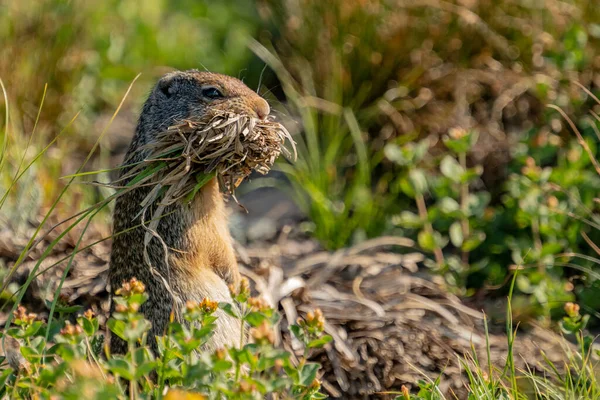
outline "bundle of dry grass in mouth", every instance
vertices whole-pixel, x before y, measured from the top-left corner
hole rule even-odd
[[[286,128],[271,117],[261,120],[250,116],[230,113],[213,113],[200,120],[185,120],[158,134],[155,141],[142,147],[139,151],[150,152],[144,161],[132,167],[119,181],[130,181],[124,190],[128,191],[138,187],[155,185],[141,205],[143,211],[160,197],[160,209],[181,200],[191,200],[201,187],[213,177],[217,177],[222,190],[234,196],[235,188],[254,171],[266,175],[280,154],[290,159],[293,155],[285,146],[286,139],[292,144],[294,161],[297,155],[294,141]]]

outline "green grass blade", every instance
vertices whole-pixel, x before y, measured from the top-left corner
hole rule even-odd
[[[25,254],[27,254],[32,244],[42,228],[70,186],[73,182],[75,178],[71,178],[69,181],[61,191],[41,222],[32,237],[16,262],[4,279],[1,291],[5,290],[12,277],[17,269],[23,261]],[[129,86],[125,94],[110,120],[98,138],[82,164],[78,169],[77,173],[82,170],[91,158],[98,146],[100,142],[108,130],[124,103],[134,84],[141,74],[138,74],[133,80]],[[7,319],[7,327],[12,319],[12,315],[11,313]],[[30,279],[26,284],[26,288],[30,285]]]
[[[96,209],[88,219],[86,224],[81,233],[74,247],[74,249],[67,265],[64,270],[59,283],[56,289],[54,296],[48,316],[47,328],[46,330],[45,339],[48,340],[51,328],[51,324],[52,320],[55,310],[56,305],[64,283],[70,270],[77,251],[86,232],[94,218],[108,203],[107,201],[103,206]]]
[[[9,139],[9,104],[7,92],[2,79],[0,79],[0,87],[2,91],[5,103],[5,129],[4,134],[2,140],[2,147],[0,153],[0,173],[2,172],[4,165],[6,161],[7,152]]]
[[[0,207],[1,209],[11,191],[14,186],[29,169],[37,162],[58,139],[61,135],[67,131],[67,130],[79,116],[80,112],[78,112],[52,140],[40,151],[36,155],[18,175],[12,180],[11,184],[0,200]]]

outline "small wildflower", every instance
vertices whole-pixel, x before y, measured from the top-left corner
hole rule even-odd
[[[531,168],[536,166],[535,159],[533,157],[529,157],[525,160],[525,164],[526,166]]]
[[[121,287],[116,290],[114,294],[125,297],[131,296],[133,294],[140,294],[145,292],[145,285],[139,281],[135,278],[132,278],[128,281],[124,281]]]
[[[135,313],[139,311],[140,305],[139,303],[135,303],[131,302],[133,303],[127,305],[123,304],[117,304],[115,307],[115,312],[118,313]]]
[[[200,310],[205,313],[207,314],[211,314],[213,313],[217,310],[218,306],[218,302],[209,300],[208,298],[204,298],[200,304],[199,305]]]
[[[62,306],[67,306],[69,303],[69,297],[67,294],[63,293],[60,293],[58,299],[58,304]]]
[[[580,307],[577,303],[567,302],[564,307],[564,309],[567,315],[572,318],[579,316]]]
[[[248,299],[248,303],[251,307],[252,311],[263,312],[269,309],[270,307],[268,303],[262,298],[258,297],[252,297]]]
[[[325,328],[325,319],[323,314],[321,310],[317,308],[313,311],[309,311],[306,316],[306,326],[313,328],[318,332],[322,332]]]
[[[317,379],[315,378],[311,383],[309,386],[309,390],[315,391],[320,389],[321,385],[321,382]]]
[[[240,282],[239,287],[237,288],[233,285],[229,285],[229,290],[232,296],[233,297],[237,297],[239,301],[246,301],[250,295],[250,287],[249,282],[247,278],[242,278]]]
[[[20,325],[28,325],[35,321],[36,317],[37,319],[37,314],[33,313],[27,313],[27,312],[26,308],[21,305],[19,305],[17,309],[13,312],[13,315],[15,320],[15,324]]]
[[[404,398],[405,399],[409,400],[410,398],[410,392],[408,388],[404,385],[401,386],[401,391]]]
[[[224,360],[226,359],[227,355],[227,353],[225,349],[224,348],[220,348],[216,350],[215,351],[213,355],[215,360],[219,361]]]
[[[252,383],[248,382],[244,380],[245,381],[241,381],[239,385],[239,392],[242,393],[253,393],[255,390],[256,392],[256,385]]]
[[[123,313],[127,312],[128,308],[128,307],[122,304],[117,304],[115,307],[115,312],[119,313]]]
[[[121,296],[128,296],[131,290],[130,284],[127,282],[123,282],[122,286],[115,291],[115,294]]]
[[[187,300],[186,303],[186,310],[187,312],[191,312],[195,311],[198,307],[198,303],[191,300]]]
[[[234,284],[229,284],[228,287],[230,293],[233,298],[237,293],[237,289]]]
[[[525,161],[525,165],[522,169],[521,172],[525,175],[539,174],[541,173],[541,169],[540,167],[536,165],[535,159],[532,157],[528,157]]]
[[[466,136],[468,131],[463,128],[457,127],[456,128],[452,128],[448,130],[448,135],[451,139],[456,140],[460,139]]]
[[[81,326],[77,324],[76,325],[72,325],[69,321],[65,321],[65,326],[61,329],[60,333],[62,336],[69,337],[74,337],[79,335],[83,333],[83,330]]]
[[[281,373],[282,370],[284,366],[284,363],[282,359],[276,359],[274,363],[274,369],[277,374]]]
[[[548,207],[551,209],[555,209],[558,207],[559,203],[558,199],[554,196],[549,196],[547,203],[548,203]]]
[[[17,319],[22,319],[26,318],[26,309],[24,306],[20,305],[19,305],[15,311],[13,313],[14,318]]]
[[[265,321],[261,325],[256,328],[251,329],[250,334],[254,339],[256,343],[261,344],[273,344],[275,341],[275,334],[271,326]]]
[[[134,278],[132,278],[131,283],[133,293],[140,294],[145,292],[145,286],[142,282],[138,281]]]
[[[90,309],[89,309],[83,313],[84,317],[85,318],[89,320],[93,319],[95,317],[95,313]]]
[[[241,295],[249,296],[250,292],[250,287],[249,282],[247,278],[242,278],[240,282],[240,286],[239,293]]]

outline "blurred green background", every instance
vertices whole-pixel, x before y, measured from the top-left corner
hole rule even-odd
[[[600,135],[600,106],[582,87],[600,95],[600,8],[595,0],[544,0],[368,1],[323,0],[159,1],[7,0],[0,2],[0,74],[8,99],[10,122],[0,121],[4,147],[0,175],[2,195],[11,188],[0,215],[4,228],[17,232],[46,211],[66,182],[59,177],[75,172],[101,133],[136,74],[142,74],[87,169],[114,168],[116,156],[128,142],[138,110],[155,78],[171,69],[203,68],[239,77],[267,98],[296,135],[300,152],[299,162],[278,164],[287,178],[284,185],[306,216],[305,229],[327,249],[339,249],[382,234],[413,237],[429,260],[423,265],[452,291],[478,306],[506,294],[506,283],[517,266],[524,268],[517,281],[516,316],[547,321],[562,314],[564,302],[576,300],[593,316],[600,307],[598,193],[600,178],[593,164]],[[93,203],[106,194],[96,188],[80,187],[61,201],[56,213],[66,215]],[[25,165],[66,126],[66,130],[15,185],[11,185],[28,142]],[[582,133],[579,142],[564,118],[547,104],[560,106]],[[47,90],[37,125],[36,120],[46,84]]]

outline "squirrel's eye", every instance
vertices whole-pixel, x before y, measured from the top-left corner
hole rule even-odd
[[[222,93],[217,89],[213,87],[209,87],[202,90],[202,95],[207,98],[211,99],[215,99],[224,97]]]

